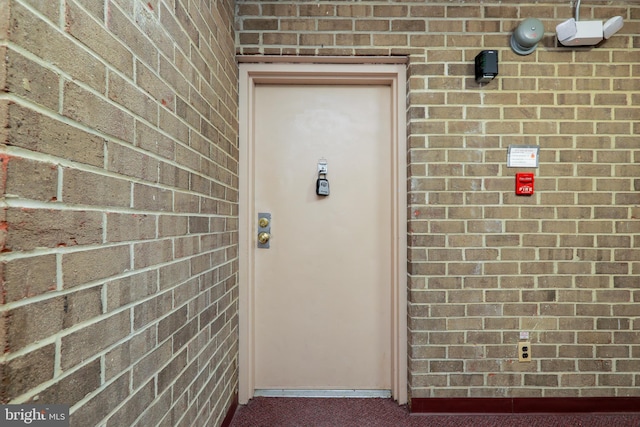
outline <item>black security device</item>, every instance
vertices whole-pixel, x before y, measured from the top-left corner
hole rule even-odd
[[[326,174],[325,176],[321,176],[317,179],[316,188],[316,194],[319,196],[328,196],[329,194],[329,182],[327,178],[326,180]]]
[[[494,79],[498,74],[498,54],[496,50],[483,50],[475,58],[475,81],[478,83],[487,83]]]

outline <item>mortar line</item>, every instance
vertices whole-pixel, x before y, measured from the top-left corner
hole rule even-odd
[[[49,163],[53,163],[66,168],[74,169],[116,179],[129,181],[135,184],[145,185],[164,190],[203,197],[215,200],[225,200],[211,196],[210,194],[202,193],[189,189],[174,187],[157,182],[146,181],[138,177],[124,175],[95,166],[83,164],[46,154],[41,153],[17,146],[10,145],[6,147],[5,152],[10,156],[18,157],[26,159]],[[213,182],[227,188],[229,185],[215,179],[214,177],[200,173],[196,174],[211,182]],[[104,144],[104,154],[106,163],[108,156],[108,144]],[[190,170],[180,167],[180,169],[192,173]],[[140,150],[141,153],[147,155],[150,153]],[[61,200],[63,194],[59,194]]]
[[[72,294],[76,292],[102,286],[114,281],[151,271],[196,258],[204,254],[199,253],[194,255],[176,260],[169,261],[138,269],[125,271],[125,272],[104,278],[97,279],[83,284],[46,293],[27,298],[9,302],[2,306],[2,312],[59,297]],[[151,295],[144,299],[123,306],[108,312],[106,312],[95,318],[102,318],[117,311],[126,307],[132,307],[136,302],[145,301],[165,292],[165,291],[158,289],[157,293]],[[233,260],[229,260],[207,269],[197,274],[199,276],[224,266],[233,262]],[[85,252],[90,250],[103,248],[103,246],[96,246],[98,247],[79,249],[74,252]],[[194,277],[188,277],[190,278],[179,283],[180,284],[185,283]],[[64,330],[74,329],[76,325]],[[209,251],[205,254],[210,254],[215,251]],[[216,250],[221,250],[225,248],[216,248]],[[3,356],[0,355],[0,360],[7,355]],[[128,245],[133,248],[133,243]],[[7,353],[11,355],[15,353]],[[62,254],[57,254],[61,257]]]
[[[160,156],[155,153],[140,148],[128,142],[122,141],[111,135],[102,133],[89,126],[73,120],[63,115],[55,113],[27,99],[19,97],[12,93],[0,94],[0,100],[6,100],[11,101],[22,107],[28,108],[51,119],[96,136],[104,140],[132,150],[154,159],[218,183],[224,186],[224,182],[218,180],[214,177],[197,170],[190,168],[184,164],[179,163],[175,160]],[[50,154],[44,154],[14,146],[8,146],[6,150],[15,150],[19,153],[24,153],[23,156],[40,160],[52,161],[82,170],[98,170],[104,175],[121,178],[125,176],[107,170],[108,157],[105,150],[104,167],[101,169],[96,167],[54,156]],[[199,157],[212,161],[212,159],[189,146],[186,142],[180,141],[137,116],[132,115],[134,119],[139,119],[148,126]],[[142,183],[150,183],[134,176],[127,176],[127,179]],[[222,168],[236,178],[238,174],[223,166]],[[211,144],[215,144],[198,132],[198,134]],[[156,187],[164,185],[160,183],[155,183]],[[175,117],[181,121],[179,116]],[[192,191],[182,189],[186,192]],[[125,113],[129,114],[125,109]],[[163,187],[172,188],[167,186]]]
[[[25,393],[18,396],[9,402],[11,404],[24,404],[29,402],[33,399],[33,403],[39,403],[34,398],[38,396],[40,392],[44,391],[49,387],[56,384],[60,381],[74,374],[81,369],[86,366],[86,363],[79,363],[78,365],[63,371],[56,372],[53,378],[42,383]],[[103,388],[102,386],[96,390],[100,392]],[[58,357],[57,353],[55,357]]]
[[[12,93],[3,93],[0,98],[13,101],[19,105],[28,108],[56,121],[61,122],[106,140],[134,150],[155,159],[175,166],[179,166],[186,170],[204,177],[209,177],[198,170],[185,167],[185,165],[177,163],[175,159],[163,157],[151,151],[144,150],[126,141],[121,140],[114,136],[101,132],[90,126],[78,121],[73,120],[63,114],[63,105],[60,106],[61,111],[54,113],[50,110],[39,105],[27,98],[23,98]],[[201,157],[211,161],[211,158],[196,150],[188,144],[188,141],[180,141],[173,136],[167,133],[163,129],[131,111],[125,109],[122,105],[115,103],[103,94],[88,86],[70,77],[64,77],[71,82],[105,102],[136,120],[140,121],[150,128],[191,152]],[[216,145],[208,138],[175,113],[170,112],[175,118],[212,145]],[[219,131],[217,127],[210,123],[206,117],[197,111],[199,117],[205,119],[215,129]],[[61,78],[60,85],[64,87],[64,83]],[[61,103],[64,98],[64,94],[60,97]],[[229,169],[223,168],[231,173]],[[60,90],[64,92],[63,87]]]
[[[0,356],[0,361],[11,360],[52,343],[78,330],[84,329],[85,327],[96,323],[122,311],[129,310],[133,320],[133,308],[140,303],[147,301],[159,295],[160,294],[153,294],[147,299],[138,301],[129,305],[121,307],[120,309],[109,312],[109,316],[101,316],[98,320],[93,319],[89,322],[84,322],[81,326],[75,325],[71,328],[65,329],[68,333],[64,334],[59,333],[51,339],[42,340],[24,347],[16,352],[9,354],[11,358],[6,355]],[[194,299],[198,298],[198,295],[183,304],[164,316],[158,318],[146,325],[147,327],[136,332],[132,327],[128,335],[110,346],[102,350],[97,356],[102,357],[114,348],[136,336],[146,332],[151,327],[172,314],[177,310],[188,304]],[[87,364],[80,363],[64,372],[74,372]],[[48,382],[43,385],[27,395],[31,396],[36,394],[50,384]],[[155,347],[136,360],[136,362],[141,360],[153,351]],[[173,292],[173,288],[165,290],[163,293]],[[60,378],[55,378],[51,383],[57,382]],[[164,365],[171,364],[171,360]],[[68,375],[63,375],[63,378]],[[171,338],[170,335],[167,340]],[[18,396],[23,397],[24,395]]]
[[[167,216],[194,217],[194,216],[211,218],[232,217],[232,215],[227,215],[212,213],[190,212],[159,211],[149,210],[142,211],[138,209],[123,207],[73,204],[68,204],[61,202],[43,202],[30,199],[25,199],[7,194],[5,201],[0,206],[7,208],[41,209],[63,211],[83,211],[105,213],[112,213],[146,215]],[[222,200],[216,198],[212,200]],[[210,233],[201,233],[205,235]]]
[[[20,259],[24,259],[47,255],[53,254],[57,254],[61,255],[79,252],[85,252],[90,250],[94,250],[120,246],[127,244],[127,241],[121,241],[117,242],[107,242],[100,244],[84,245],[48,248],[35,248],[29,251],[13,252],[7,252],[0,254],[0,260],[3,262],[7,262]],[[237,246],[237,244],[230,244],[228,245],[214,248],[215,250],[219,250],[231,248]],[[212,233],[200,233],[189,235],[193,237],[200,236],[207,236],[211,234],[218,234],[223,233]],[[164,240],[175,239],[176,236],[167,236],[154,240]],[[143,243],[151,241],[155,239],[147,239],[134,241],[132,243]],[[6,207],[6,204],[0,204],[1,207]],[[235,231],[226,231],[231,232]]]

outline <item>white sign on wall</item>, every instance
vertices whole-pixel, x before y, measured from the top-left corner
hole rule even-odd
[[[539,146],[535,145],[509,145],[508,150],[507,167],[515,167],[538,168]]]

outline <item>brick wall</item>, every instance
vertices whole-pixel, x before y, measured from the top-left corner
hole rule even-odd
[[[581,18],[602,19],[621,14],[626,21],[622,31],[598,47],[570,49],[556,46],[555,25],[572,16],[571,1],[528,2],[491,1],[325,1],[319,2],[238,0],[237,37],[239,54],[302,55],[408,55],[409,228],[409,376],[411,397],[639,396],[640,392],[640,198],[640,77],[640,6],[636,1],[582,2]],[[505,167],[508,144],[533,144],[541,146],[540,165],[536,170],[536,193],[530,197],[514,196],[514,169]],[[510,32],[527,16],[542,19],[547,32],[536,53],[519,57],[509,49]],[[482,87],[473,79],[473,59],[483,49],[499,50],[500,76]],[[518,363],[516,353],[520,330],[531,334],[533,362]]]
[[[62,403],[71,405],[71,426],[172,426],[219,425],[237,389],[237,69],[234,57],[233,0],[0,0],[0,123],[2,174],[1,268],[0,357],[0,403]]]

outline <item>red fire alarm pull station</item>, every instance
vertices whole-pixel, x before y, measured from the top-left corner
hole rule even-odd
[[[516,195],[532,195],[534,192],[534,173],[516,173],[516,182],[515,189]]]

